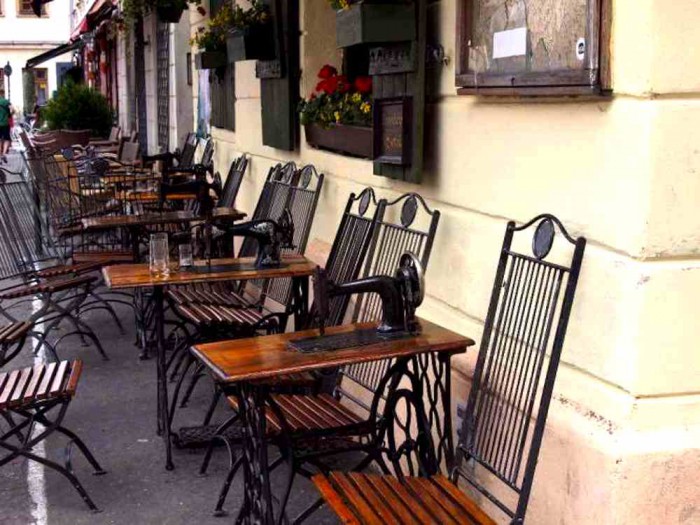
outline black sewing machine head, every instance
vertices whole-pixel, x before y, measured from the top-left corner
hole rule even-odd
[[[413,253],[407,252],[401,256],[398,268],[393,276],[375,276],[337,285],[328,279],[323,269],[317,267],[314,283],[314,296],[318,306],[318,313],[322,331],[325,320],[328,316],[328,299],[340,295],[351,295],[359,293],[377,293],[382,300],[383,312],[383,318],[377,329],[377,333],[388,334],[416,334],[421,330],[414,311],[422,304],[425,289],[423,268],[419,259]]]
[[[161,204],[169,195],[176,194],[194,194],[198,203],[199,215],[205,218],[210,218],[213,210],[216,204],[216,199],[220,198],[222,191],[222,186],[220,181],[215,180],[211,182],[208,180],[206,170],[196,170],[193,176],[193,180],[179,183],[165,182],[161,183]]]
[[[267,219],[250,221],[230,226],[220,226],[228,233],[235,236],[253,237],[259,243],[255,263],[256,268],[264,268],[279,267],[281,263],[281,250],[285,248],[294,249],[293,239],[294,235],[294,225],[290,211],[286,208],[277,221]]]

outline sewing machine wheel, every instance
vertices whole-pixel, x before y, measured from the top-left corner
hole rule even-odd
[[[417,256],[410,252],[406,252],[401,256],[398,271],[405,280],[408,285],[406,291],[409,295],[408,299],[411,300],[414,309],[421,305],[424,299],[425,289],[424,269],[421,262]]]

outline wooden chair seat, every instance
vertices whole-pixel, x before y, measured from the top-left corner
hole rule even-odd
[[[265,316],[265,313],[253,308],[236,308],[228,306],[212,305],[192,302],[184,305],[176,304],[175,307],[176,311],[195,325],[203,325],[226,324],[255,325],[261,322]]]
[[[316,396],[296,395],[272,395],[273,399],[280,409],[292,432],[303,432],[317,430],[332,429],[361,424],[363,419],[351,411],[338,400],[327,394],[321,394]],[[281,427],[278,419],[269,407],[265,416],[271,431],[279,432]],[[238,399],[234,396],[229,396],[228,400],[233,409],[238,411]]]
[[[39,402],[60,399],[69,399],[74,396],[82,368],[82,362],[78,360],[73,362],[63,361],[57,363],[41,364],[31,367],[0,373],[0,411],[8,409],[20,409],[34,405]]]
[[[14,322],[0,328],[0,345],[9,345],[17,342],[29,331],[32,326],[32,324],[28,322]]]
[[[246,300],[234,292],[219,290],[211,288],[182,287],[168,292],[168,297],[180,305],[186,305],[190,303],[196,303],[219,306],[242,307],[251,306]]]
[[[404,525],[423,524],[496,525],[495,521],[488,516],[478,505],[442,474],[428,478],[408,477],[401,482],[396,477],[371,474],[331,472],[328,476],[321,474],[314,476],[313,481],[325,499],[344,524],[387,524]]]
[[[91,276],[78,276],[80,277],[54,279],[44,282],[16,287],[6,291],[0,294],[0,299],[13,299],[45,293],[54,293],[74,288],[80,287],[89,283],[96,281],[96,278]]]
[[[107,260],[97,260],[97,261],[75,264],[61,265],[48,268],[41,270],[36,273],[37,276],[43,278],[49,278],[58,277],[63,275],[78,274],[99,270],[103,266],[111,262]]]

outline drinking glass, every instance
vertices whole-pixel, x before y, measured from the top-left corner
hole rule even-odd
[[[179,265],[180,269],[185,269],[190,268],[193,264],[193,256],[192,245],[189,243],[183,243],[178,246],[179,256]]]
[[[150,236],[150,271],[153,276],[158,277],[166,277],[169,273],[169,254],[168,237],[167,233],[155,233]]]

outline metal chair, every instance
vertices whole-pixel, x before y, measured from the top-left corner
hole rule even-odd
[[[524,523],[557,371],[577,285],[586,243],[584,238],[573,239],[553,215],[541,215],[520,227],[511,221],[507,227],[486,319],[485,326],[454,462],[448,461],[450,480],[439,473],[440,462],[434,457],[421,458],[415,451],[432,449],[430,417],[421,399],[412,399],[408,410],[414,411],[418,428],[415,436],[404,449],[406,454],[395,453],[389,458],[396,476],[336,472],[315,475],[314,482],[328,504],[345,523],[422,523],[445,522],[495,524],[490,511],[502,512],[515,525]],[[512,245],[534,229],[530,253],[515,250]],[[457,484],[461,480],[485,503],[460,491]],[[414,466],[419,476],[404,474],[406,464]],[[549,257],[556,237],[563,240],[553,256]],[[387,400],[388,408],[394,408],[398,395]],[[390,419],[385,426],[390,429],[396,421]]]
[[[71,454],[72,444],[76,445],[93,468],[96,475],[101,475],[105,472],[81,439],[62,425],[67,409],[75,394],[82,368],[81,361],[63,361],[59,363],[44,364],[0,373],[0,414],[10,427],[7,431],[0,430],[0,447],[5,453],[0,455],[0,467],[18,458],[24,458],[41,464],[56,471],[68,479],[86,504],[93,512],[100,512],[74,473],[71,463]],[[37,454],[33,449],[56,431],[69,439],[65,452],[66,462],[62,465]]]
[[[239,190],[248,165],[248,159],[244,154],[233,161],[229,170],[225,183],[224,183],[221,197],[218,202],[218,206],[223,207],[234,207]]]
[[[383,200],[377,203],[373,190],[368,187],[358,195],[350,194],[333,243],[326,266],[327,275],[336,283],[348,282],[357,278],[372,240],[387,202]],[[222,441],[228,448],[230,462],[228,474],[220,493],[215,510],[215,515],[224,515],[223,506],[234,477],[241,464],[242,458],[235,460],[235,449],[239,446],[242,436],[239,417],[237,413],[217,428],[210,427],[204,431],[212,440],[199,473],[204,474],[208,468],[213,451],[214,441]],[[349,306],[349,296],[335,297],[329,301],[329,316],[327,322],[330,326],[342,324]],[[290,382],[295,385],[294,378],[280,377],[274,382],[279,388]],[[322,420],[322,413],[313,414],[318,420]],[[341,412],[331,411],[337,417]],[[273,423],[272,428],[280,428]],[[312,304],[312,312],[316,309]]]

